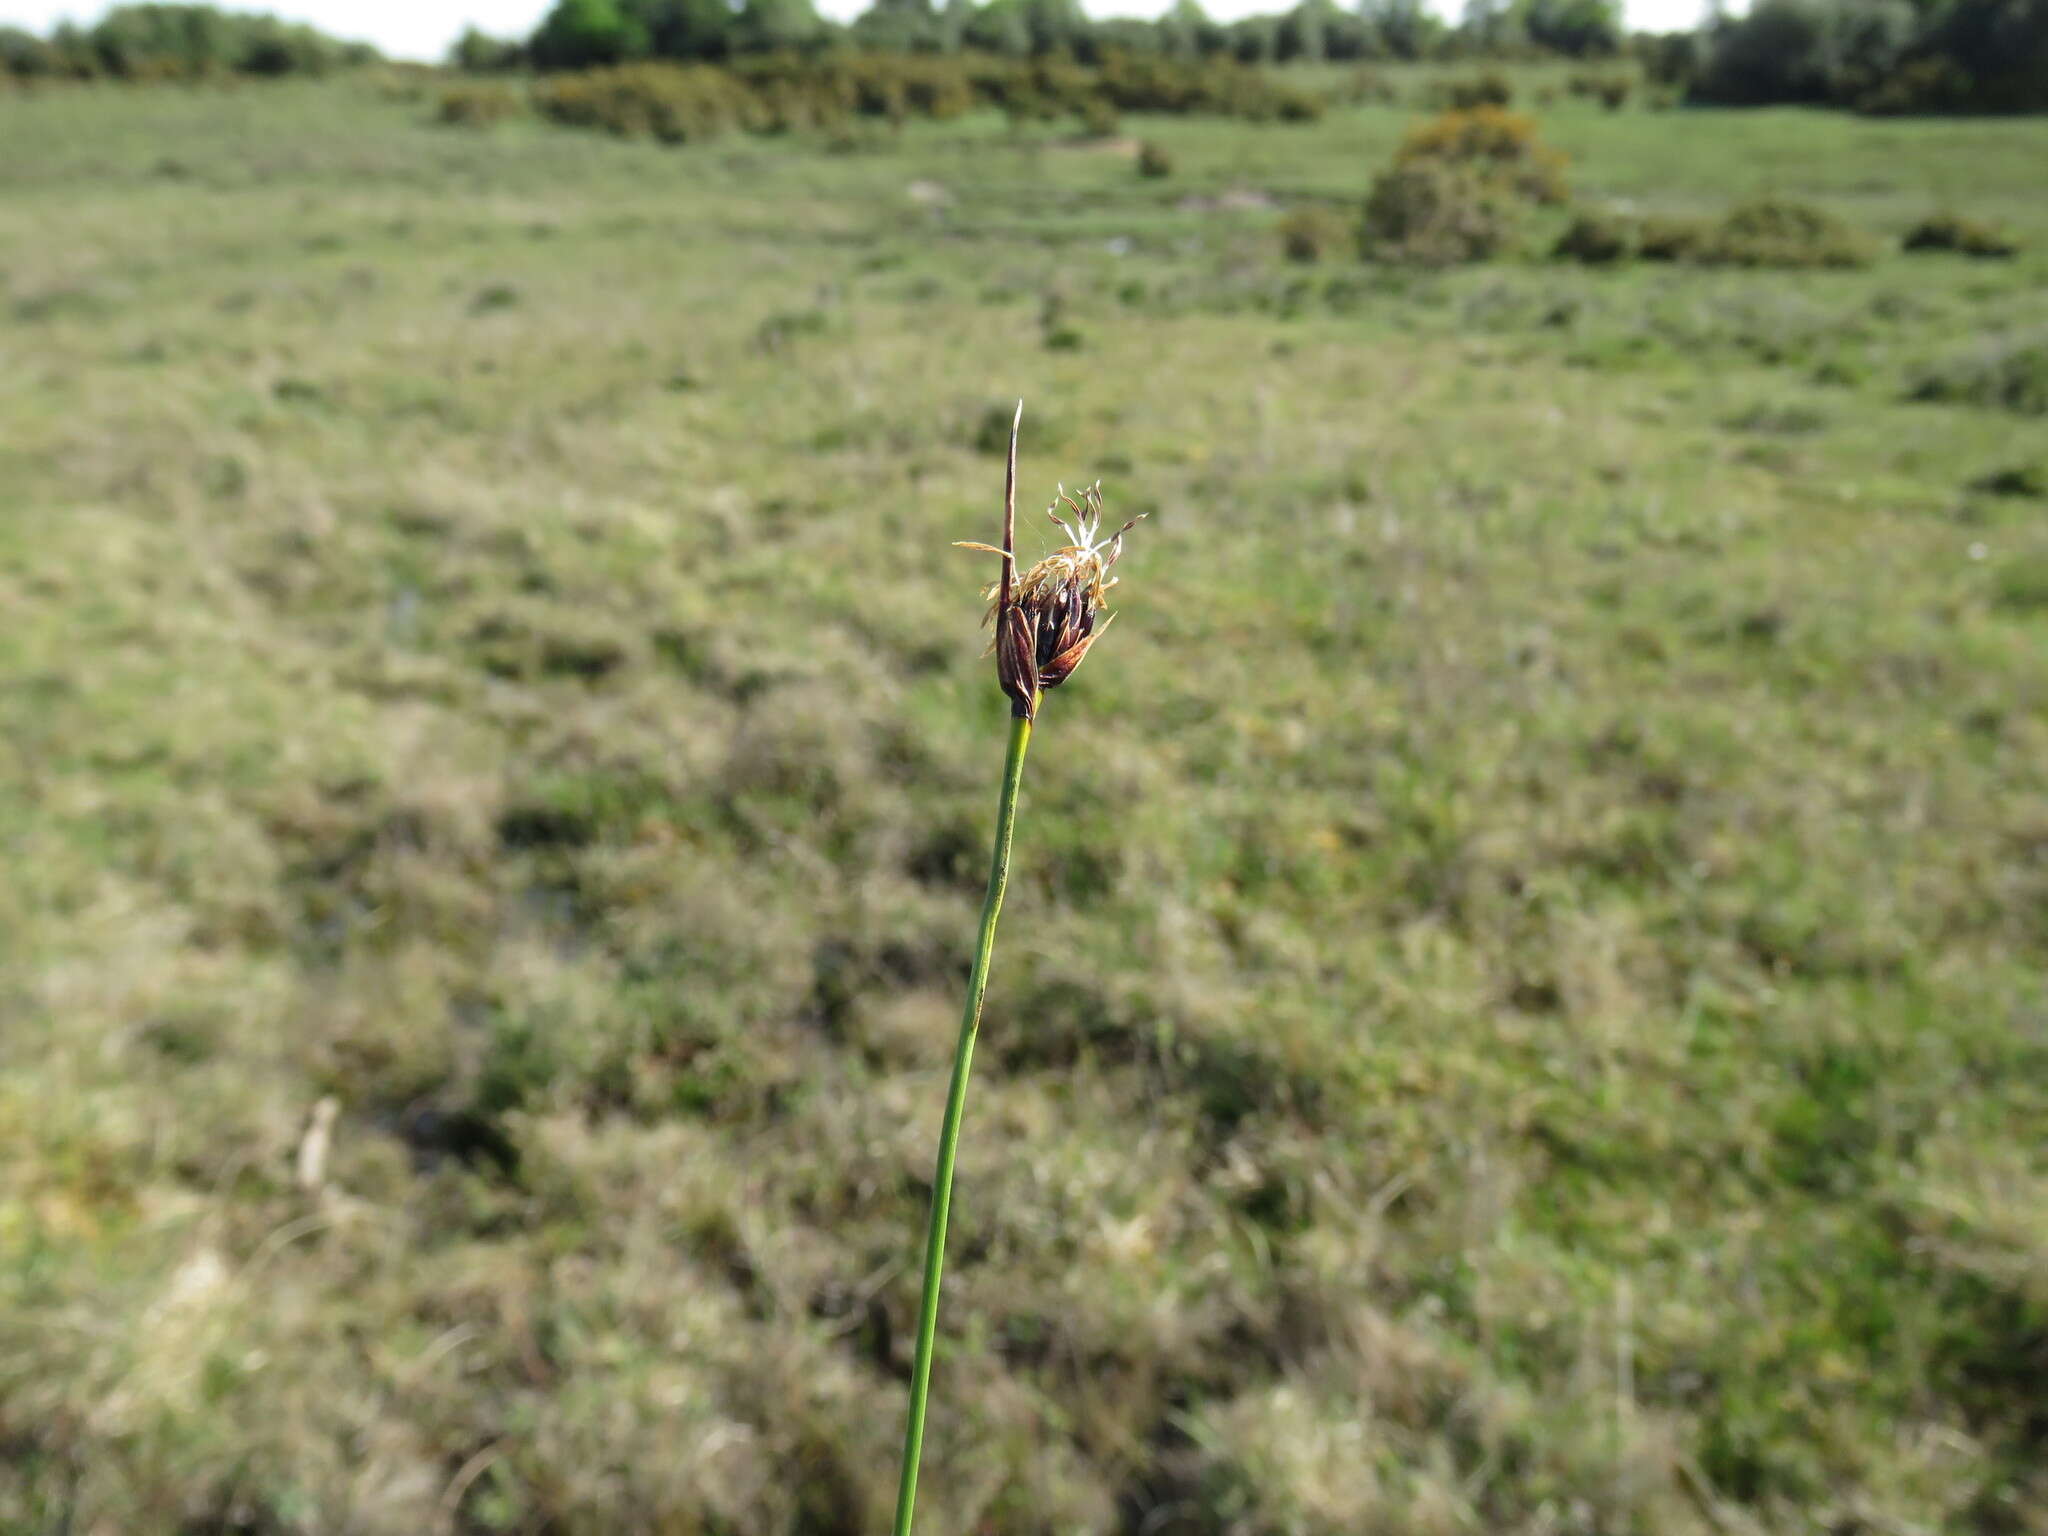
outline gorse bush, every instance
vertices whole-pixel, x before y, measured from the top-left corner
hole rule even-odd
[[[1508,107],[1515,99],[1513,86],[1506,76],[1497,71],[1487,71],[1473,77],[1445,82],[1434,94],[1438,104],[1452,110],[1469,110],[1482,107]]]
[[[1707,219],[1673,216],[1652,216],[1642,220],[1635,230],[1635,250],[1640,259],[1657,262],[1688,262],[1698,259],[1712,241],[1712,223]]]
[[[1014,124],[1055,121],[1066,116],[1079,117],[1096,97],[1090,72],[1066,59],[1041,59],[1015,66],[991,60],[974,69],[973,76],[978,98],[1000,108]]]
[[[2008,258],[2017,254],[2022,247],[2018,239],[2005,231],[1983,222],[1949,213],[1938,213],[1927,217],[1912,227],[1902,239],[1902,249],[1908,252],[1952,252],[1980,258]]]
[[[1058,57],[1015,62],[983,57],[847,54],[820,57],[784,52],[748,55],[725,66],[644,62],[549,76],[534,91],[534,107],[549,121],[680,143],[737,130],[840,129],[852,118],[950,120],[984,104],[998,107],[1017,123],[1075,120],[1091,136],[1110,136],[1124,111],[1224,115],[1259,121],[1305,122],[1321,115],[1323,98],[1224,59],[1191,64],[1113,56],[1094,69]]]
[[[1633,90],[1634,81],[1629,75],[1619,73],[1577,72],[1567,80],[1566,93],[1575,98],[1594,100],[1609,111],[1619,110],[1625,105]]]
[[[1103,57],[1091,85],[1121,112],[1237,117],[1255,121],[1309,121],[1321,116],[1325,104],[1321,95],[1273,78],[1269,73],[1222,58],[1193,64],[1160,57],[1111,52]]]
[[[1396,151],[1395,166],[1408,167],[1429,163],[1466,167],[1515,196],[1542,204],[1558,204],[1566,201],[1565,155],[1541,143],[1534,120],[1490,105],[1447,112],[1409,132]]]
[[[513,87],[495,82],[468,82],[447,88],[440,96],[435,120],[447,126],[486,127],[525,111],[524,96]]]
[[[1321,116],[1325,103],[1321,96],[1225,58],[1193,63],[1158,57],[1109,53],[1093,69],[1059,58],[1038,59],[1020,65],[997,60],[969,61],[966,66],[979,97],[1005,110],[1014,120],[1048,120],[1071,115],[1085,118],[1097,101],[1118,112],[1231,117],[1252,121],[1311,121]]]
[[[1338,254],[1355,252],[1358,244],[1357,223],[1326,207],[1312,206],[1292,210],[1279,221],[1277,232],[1284,256],[1293,262],[1314,263]]]
[[[693,142],[731,131],[771,126],[763,100],[730,72],[705,66],[636,64],[548,78],[534,88],[534,107],[544,118],[568,126],[601,128],[623,137],[651,137],[669,143]]]
[[[569,126],[601,127],[626,137],[648,136],[679,144],[734,131],[770,132],[814,128],[839,131],[853,118],[876,118],[899,124],[913,117],[949,120],[971,109],[975,99],[970,78],[953,61],[897,56],[852,56],[815,61],[787,54],[752,57],[732,67],[643,63],[548,77],[535,88],[535,108],[549,120]]]
[[[1638,220],[1607,214],[1580,214],[1552,249],[1556,256],[1589,264],[1606,264],[1637,256],[1644,260],[1767,268],[1835,268],[1867,265],[1878,254],[1876,242],[1824,210],[1790,199],[1760,199],[1736,206],[1718,220],[1661,217]]]
[[[1149,179],[1162,179],[1172,175],[1174,164],[1171,153],[1155,141],[1147,140],[1141,143],[1136,160],[1136,168],[1140,176]]]
[[[903,55],[849,55],[817,60],[786,53],[753,57],[736,62],[731,69],[738,79],[772,105],[771,118],[786,126],[806,119],[827,124],[852,116],[878,118],[897,124],[914,117],[949,121],[973,109],[976,103],[975,78],[956,61]]]
[[[1508,252],[1516,246],[1528,202],[1508,184],[1469,163],[1430,159],[1397,164],[1376,179],[1365,204],[1361,253],[1375,260],[1423,266],[1445,266],[1488,259]]]
[[[1490,105],[1448,112],[1411,130],[1397,149],[1392,166],[1375,180],[1367,200],[1361,238],[1361,252],[1372,259],[1433,266],[1488,259],[1516,246],[1525,213],[1534,205],[1562,202],[1566,196],[1563,155],[1540,142],[1533,120]]]
[[[1786,268],[1813,267],[1854,267],[1868,264],[1876,254],[1875,242],[1834,215],[1812,205],[1788,199],[1763,198],[1736,206],[1717,223],[1699,259],[1723,265]]]
[[[1555,256],[1589,265],[1609,265],[1627,260],[1636,253],[1640,236],[1639,228],[1634,220],[1596,212],[1582,212],[1576,216],[1552,248]]]

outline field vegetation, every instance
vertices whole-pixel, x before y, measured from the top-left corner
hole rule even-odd
[[[444,127],[439,87],[367,75],[216,90],[82,86],[0,95],[0,845],[0,1529],[29,1532],[875,1532],[889,1517],[933,1143],[985,856],[1006,704],[981,653],[980,561],[947,545],[993,535],[1010,407],[1026,397],[1023,506],[1101,476],[1112,518],[1153,514],[1123,561],[1118,624],[1041,721],[964,1142],[920,1515],[932,1533],[1351,1536],[1355,1533],[2048,1533],[2048,121],[1614,107],[1558,67],[1506,73],[1558,182],[1485,261],[1364,260],[1374,178],[1446,162],[1419,73],[1292,124],[1129,110],[1112,136],[992,110],[681,143],[564,129],[513,104],[486,132]],[[1732,229],[1764,244],[1848,232],[1855,263],[1638,260]],[[1601,261],[1549,255],[1586,219],[1618,231]]]

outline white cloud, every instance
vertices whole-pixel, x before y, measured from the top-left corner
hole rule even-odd
[[[523,36],[532,30],[552,0],[275,0],[271,4],[234,5],[234,9],[268,9],[289,19],[304,21],[343,39],[368,41],[393,58],[438,60],[467,25],[498,36]],[[64,0],[0,0],[0,22],[46,31],[59,20],[88,23],[106,10],[104,5],[83,6]],[[1693,26],[1702,14],[1702,0],[1625,0],[1632,26],[1663,30]],[[1093,16],[1157,16],[1170,0],[1093,0],[1085,6]],[[1286,8],[1286,0],[1205,0],[1205,8],[1220,19]],[[845,21],[864,9],[868,0],[818,0],[820,10]],[[1456,7],[1433,0],[1438,9],[1453,13]]]

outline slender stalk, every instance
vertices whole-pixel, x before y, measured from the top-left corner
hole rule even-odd
[[[938,1150],[927,1239],[917,1340],[893,1536],[909,1536],[920,1460],[936,1327],[944,1248],[960,1128],[997,923],[1007,879],[1019,788],[1032,722],[1027,717],[1013,720],[1000,796],[992,860]]]

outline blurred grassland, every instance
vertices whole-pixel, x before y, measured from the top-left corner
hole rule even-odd
[[[1177,168],[1142,181],[1125,149],[1014,135],[993,115],[855,143],[741,139],[681,152],[515,123],[475,135],[351,82],[220,91],[90,89],[0,101],[0,1145],[0,1529],[41,1532],[879,1531],[889,1512],[931,1150],[983,865],[1004,710],[977,632],[982,564],[946,545],[995,532],[1000,417],[1026,397],[1022,504],[1099,474],[1113,514],[1153,511],[1127,551],[1120,623],[1043,720],[969,1111],[922,1511],[932,1532],[2048,1532],[2048,433],[2038,408],[1969,383],[2048,348],[2048,121],[1871,122],[1811,113],[1545,112],[1580,194],[1653,212],[1714,211],[1757,192],[1811,198],[1887,238],[1942,204],[2030,237],[2015,262],[1891,256],[1864,272],[1590,271],[1527,262],[1430,275],[1281,261],[1271,227],[1285,207],[1354,205],[1411,115],[1357,107],[1309,128],[1129,119]],[[340,1105],[324,1189],[294,1184],[312,1105]]]

